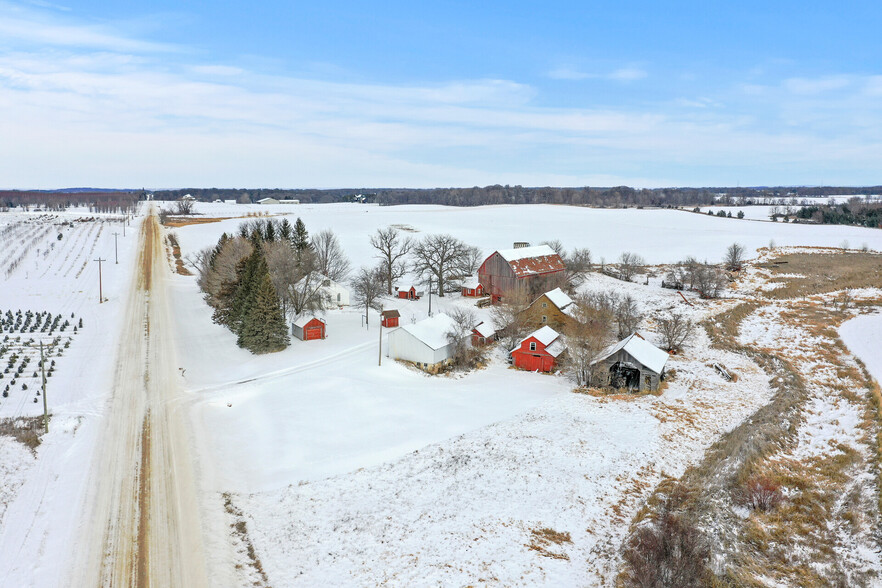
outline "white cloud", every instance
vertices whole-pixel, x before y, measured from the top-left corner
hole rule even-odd
[[[608,75],[610,79],[622,81],[633,81],[645,78],[649,75],[645,70],[632,67],[620,68]]]
[[[565,80],[576,81],[588,79],[605,79],[623,82],[635,81],[647,77],[648,73],[643,69],[636,67],[624,67],[605,73],[590,73],[579,69],[570,65],[562,65],[548,72],[547,77],[558,80]]]
[[[791,78],[784,81],[782,86],[791,93],[805,95],[816,94],[844,88],[850,85],[852,81],[850,76],[839,75],[817,78]]]

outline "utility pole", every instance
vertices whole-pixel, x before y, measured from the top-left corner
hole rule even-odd
[[[46,387],[47,381],[45,373],[45,364],[43,343],[41,340],[40,345],[40,355],[41,359],[40,364],[41,368],[42,384],[43,405],[44,411],[44,432],[48,434],[48,412],[46,392]]]
[[[429,294],[428,315],[428,316],[432,317],[432,277],[430,274],[429,281],[429,288],[428,286]]]
[[[114,232],[113,234],[115,238],[115,263],[118,264],[118,237],[119,233],[118,232]]]
[[[125,219],[122,224],[123,228],[123,235],[125,238],[125,230],[128,219],[128,215],[126,215]]]
[[[104,302],[103,301],[102,275],[102,262],[107,260],[100,258],[92,261],[97,261],[99,264],[99,304]]]
[[[378,366],[382,366],[382,328],[383,330],[382,318],[379,325],[379,353]]]

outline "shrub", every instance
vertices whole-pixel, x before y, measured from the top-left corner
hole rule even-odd
[[[769,478],[765,476],[755,475],[747,480],[744,486],[740,489],[736,498],[739,503],[751,510],[760,510],[766,512],[775,508],[783,501],[784,497],[780,485]]]

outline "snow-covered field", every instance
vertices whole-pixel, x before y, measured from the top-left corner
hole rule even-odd
[[[851,352],[862,360],[873,378],[878,382],[882,383],[882,314],[874,314],[870,315],[861,315],[846,322],[840,327],[839,332],[841,337]]]
[[[175,275],[170,282],[180,370],[189,397],[186,407],[196,439],[200,486],[219,510],[205,527],[217,532],[208,545],[224,543],[223,531],[232,520],[223,511],[221,493],[231,493],[271,585],[609,585],[631,516],[664,475],[678,476],[703,455],[703,450],[764,403],[771,394],[765,373],[744,357],[712,349],[702,331],[681,355],[670,359],[675,374],[660,397],[614,400],[574,394],[566,378],[510,370],[498,350],[488,367],[462,376],[429,376],[383,357],[378,366],[379,327],[375,312],[365,328],[361,309],[329,310],[327,340],[292,343],[286,351],[258,357],[238,348],[231,333],[213,322],[192,276]],[[72,211],[45,220],[54,230],[15,226],[16,248],[28,249],[0,290],[0,309],[47,311],[83,319],[84,326],[58,361],[48,395],[54,428],[37,450],[36,459],[20,446],[0,436],[0,585],[56,586],[65,558],[57,562],[48,553],[65,553],[75,520],[72,505],[86,483],[84,467],[95,449],[95,422],[105,413],[123,299],[134,264],[135,222],[124,239],[119,225]],[[395,225],[414,237],[447,232],[488,253],[516,242],[558,239],[568,248],[590,247],[595,261],[614,261],[623,251],[634,251],[651,263],[675,262],[689,255],[718,262],[733,241],[753,251],[773,240],[779,245],[839,246],[844,241],[882,251],[882,231],[717,218],[678,210],[605,210],[546,205],[451,208],[438,206],[196,204],[197,211],[206,217],[238,217],[173,229],[185,257],[214,244],[222,232],[235,232],[247,213],[287,214],[302,219],[311,233],[334,229],[356,268],[376,263],[367,238],[378,228]],[[581,288],[633,294],[648,316],[676,308],[697,320],[717,311],[719,302],[686,306],[675,292],[592,274]],[[760,346],[797,335],[756,315],[744,335]],[[235,566],[249,563],[215,555],[212,580],[217,585],[245,585],[245,576]],[[43,405],[20,393],[0,401],[0,418],[40,414]],[[386,299],[386,308],[399,308],[403,324],[428,316],[428,302]],[[571,534],[571,542],[549,547],[557,558],[530,547],[544,527]],[[433,312],[456,306],[474,308],[474,301],[456,295],[432,299]],[[0,228],[35,218],[35,213],[0,214]],[[104,296],[109,300],[98,306],[98,255],[111,261],[103,264]],[[54,224],[83,216],[97,219],[57,230],[66,231],[60,242]],[[720,362],[739,377],[725,382],[711,366]],[[119,231],[119,265],[114,264],[112,231]],[[39,553],[39,565],[33,566],[21,555]],[[0,272],[8,250],[0,249]],[[642,325],[652,337],[653,320]]]
[[[750,221],[715,217],[670,209],[601,209],[548,205],[494,206],[467,208],[421,205],[380,207],[373,205],[345,204],[289,205],[240,205],[197,203],[196,211],[208,217],[243,216],[249,212],[262,212],[302,219],[310,233],[329,228],[337,233],[356,267],[376,263],[367,238],[376,228],[396,225],[413,231],[411,235],[417,238],[430,233],[449,233],[481,249],[488,255],[497,249],[511,247],[514,241],[526,241],[537,244],[545,240],[559,239],[567,248],[586,247],[592,251],[594,261],[614,262],[622,253],[628,251],[640,254],[650,263],[674,263],[690,255],[713,262],[721,260],[730,244],[737,241],[753,251],[774,241],[777,246],[799,245],[839,247],[846,240],[855,248],[866,244],[870,249],[882,250],[882,232],[867,228],[840,226],[820,226]],[[190,250],[213,244],[221,231],[234,232],[242,220],[237,218],[221,222],[178,229],[182,246]]]
[[[70,327],[62,333],[2,333],[0,340],[9,335],[10,349],[1,361],[5,369],[7,356],[13,351],[33,358],[24,374],[0,401],[0,417],[13,419],[42,414],[43,401],[33,402],[40,379],[31,377],[39,362],[38,341],[50,342],[59,334],[73,339],[61,357],[52,356],[57,365],[47,387],[48,408],[52,416],[50,430],[34,453],[6,437],[0,437],[0,586],[56,586],[69,562],[70,546],[78,516],[76,505],[87,483],[86,473],[95,448],[93,439],[109,393],[117,344],[114,339],[133,269],[137,230],[134,219],[124,235],[121,215],[92,213],[85,209],[74,208],[62,213],[20,212],[0,213],[0,310],[46,312],[69,319],[72,312],[84,325],[74,336]],[[99,304],[98,257],[106,260],[102,265],[104,304]],[[115,264],[115,231],[117,235],[119,264]],[[22,344],[33,337],[36,344],[26,348]],[[7,374],[0,389],[12,381]]]

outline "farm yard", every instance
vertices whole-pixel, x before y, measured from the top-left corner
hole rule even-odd
[[[786,585],[810,569],[809,582],[866,585],[882,568],[872,531],[878,522],[878,415],[868,371],[878,376],[870,313],[882,305],[876,250],[882,250],[882,234],[877,230],[741,220],[675,210],[606,210],[539,205],[462,208],[347,204],[268,206],[197,203],[195,220],[165,228],[171,313],[177,350],[176,363],[195,456],[210,585],[612,585],[636,571],[632,539],[657,521],[656,510],[679,482],[695,500],[677,507],[714,540],[714,571],[733,581],[765,581],[753,572],[765,568],[768,581]],[[413,270],[396,281],[424,292],[418,300],[380,291],[368,310],[357,300],[312,311],[322,324],[322,337],[298,339],[286,314],[289,340],[279,352],[254,354],[240,346],[241,335],[216,321],[199,283],[199,253],[251,220],[299,220],[312,235],[332,229],[351,264],[349,278],[378,261],[368,237],[389,226],[416,240],[444,232],[479,250],[478,262],[516,242],[560,241],[566,249],[590,248],[592,268],[579,275],[569,299],[552,293],[548,301],[630,300],[635,329],[650,343],[663,347],[664,320],[677,314],[697,328],[666,362],[660,389],[637,394],[578,384],[563,364],[544,374],[512,368],[506,342],[490,344],[479,363],[433,376],[390,355],[389,334],[440,313],[492,324],[500,314],[452,283],[442,298]],[[34,468],[62,457],[83,463],[102,415],[113,365],[112,340],[134,253],[133,243],[119,237],[121,265],[105,264],[105,303],[98,305],[96,257],[112,258],[117,220],[109,215],[77,220],[76,215],[0,214],[0,237],[18,245],[0,268],[15,266],[0,299],[2,330],[10,343],[0,365],[21,378],[0,403],[0,417],[25,422],[43,411],[33,399],[39,340],[56,345],[46,367],[57,361],[48,389],[53,428],[32,451],[0,434],[0,561],[0,581],[21,585],[40,584],[70,561],[27,570],[4,545],[62,545],[77,524],[69,513],[52,533],[45,518],[59,505],[32,498],[40,483],[77,496],[84,479],[61,466]],[[727,278],[719,298],[662,287],[687,256],[718,265],[734,242],[745,245],[746,266]],[[769,510],[750,509],[737,497],[746,480],[768,479],[782,500]],[[619,260],[626,251],[643,257],[630,280],[623,280]],[[398,311],[398,326],[380,329],[380,309]],[[787,418],[771,427],[762,415],[783,406]],[[26,533],[29,509],[42,509],[34,533]],[[795,519],[806,539],[788,539],[786,528]],[[745,445],[758,430],[764,445]],[[734,456],[733,468],[722,468],[722,456]]]

